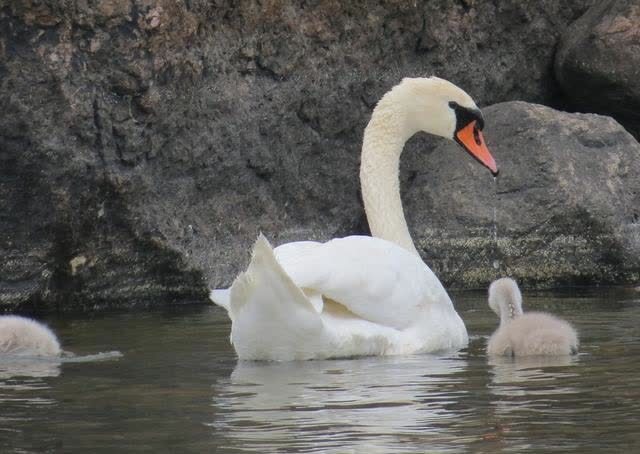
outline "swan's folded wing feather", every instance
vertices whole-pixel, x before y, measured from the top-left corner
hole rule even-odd
[[[313,304],[299,287],[290,278],[278,262],[268,241],[261,234],[254,247],[251,260],[247,270],[238,276],[231,287],[230,296],[229,314],[232,321],[232,338],[236,351],[241,359],[262,359],[285,360],[313,358],[321,338],[323,326],[321,318]]]
[[[452,305],[448,295],[435,275],[418,257],[391,242],[367,236],[352,236],[335,240],[322,244],[305,242],[297,248],[296,243],[290,243],[275,249],[278,260],[297,286],[314,290],[345,306],[349,311],[366,320],[386,326],[402,329],[411,325],[431,307]],[[286,252],[281,254],[281,247]]]
[[[290,278],[277,259],[271,246],[264,236],[260,234],[253,248],[251,261],[246,271],[240,274],[234,281],[230,289],[230,298],[229,311],[232,318],[251,299],[251,294],[263,291],[268,288],[279,294],[280,299],[285,299],[289,303],[294,303],[302,309],[309,312],[316,313],[315,308],[305,295],[301,288]]]
[[[278,262],[288,262],[292,258],[302,255],[320,245],[322,243],[310,241],[300,241],[302,242],[288,243],[283,245],[278,248]],[[210,291],[209,297],[212,302],[228,311],[230,310],[231,288],[226,289],[214,289]],[[323,302],[321,294],[311,289],[302,289],[306,296],[318,313],[322,311]],[[263,247],[258,247],[258,252],[262,251],[263,254],[269,254],[270,246],[264,236],[260,234],[258,245]]]

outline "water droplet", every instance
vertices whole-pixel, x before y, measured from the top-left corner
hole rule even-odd
[[[497,209],[495,205],[494,204],[493,211],[493,224],[492,229],[493,239],[496,244],[498,239],[497,224]]]
[[[500,263],[498,259],[499,255],[498,244],[498,239],[497,216],[497,204],[498,200],[497,195],[498,195],[497,186],[497,179],[498,178],[494,177],[495,187],[495,193],[496,197],[494,198],[493,209],[492,229],[491,232],[493,243],[492,253],[494,258],[493,263],[493,268],[497,270],[500,268]]]

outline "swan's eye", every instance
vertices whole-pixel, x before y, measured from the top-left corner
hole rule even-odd
[[[476,122],[476,124],[473,129],[473,133],[474,139],[476,143],[478,146],[482,145],[482,143],[480,137],[479,129]]]
[[[459,105],[456,101],[451,101],[447,104],[454,110],[456,118],[456,131],[458,131],[475,121],[475,126],[480,132],[484,126],[484,120],[481,113],[479,109],[475,108],[470,108]]]

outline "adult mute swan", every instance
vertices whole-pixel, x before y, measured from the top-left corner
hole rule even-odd
[[[27,356],[58,356],[62,353],[58,339],[52,331],[44,325],[34,320],[20,316],[8,315],[6,316],[0,316],[0,354]]]
[[[500,326],[491,337],[487,345],[487,354],[491,356],[532,356],[536,355],[555,356],[576,354],[578,350],[578,337],[576,332],[570,324],[550,314],[541,312],[530,312],[523,314],[522,307],[522,297],[517,284],[512,278],[502,278],[493,282],[489,288],[489,306],[500,318]]]
[[[351,236],[322,243],[308,241],[288,243],[273,249],[262,235],[257,239],[248,268],[236,278],[230,289],[212,291],[210,297],[217,304],[227,309],[232,322],[231,339],[239,359],[264,360],[289,360],[420,353],[456,350],[468,345],[467,331],[442,284],[420,257],[410,236],[402,207],[399,188],[399,159],[405,142],[419,130],[454,140],[496,175],[499,171],[482,137],[483,119],[480,111],[468,94],[447,80],[432,78],[407,78],[383,96],[377,105],[365,130],[361,158],[360,180],[365,210],[373,237]]]

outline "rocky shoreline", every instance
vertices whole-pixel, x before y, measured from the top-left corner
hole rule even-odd
[[[110,0],[94,3],[10,0],[0,6],[0,246],[0,310],[67,310],[206,302],[208,287],[227,286],[247,262],[250,246],[260,230],[274,243],[368,233],[357,182],[361,134],[378,97],[403,77],[437,74],[463,87],[485,108],[487,140],[502,170],[497,183],[454,144],[418,135],[409,142],[402,165],[403,198],[411,231],[424,258],[450,288],[479,288],[499,275],[511,275],[530,287],[607,284],[636,285],[640,280],[640,206],[639,83],[640,10],[633,1],[547,0],[525,5],[515,0],[490,4],[468,0],[441,4],[395,1],[332,2],[265,2]]]

